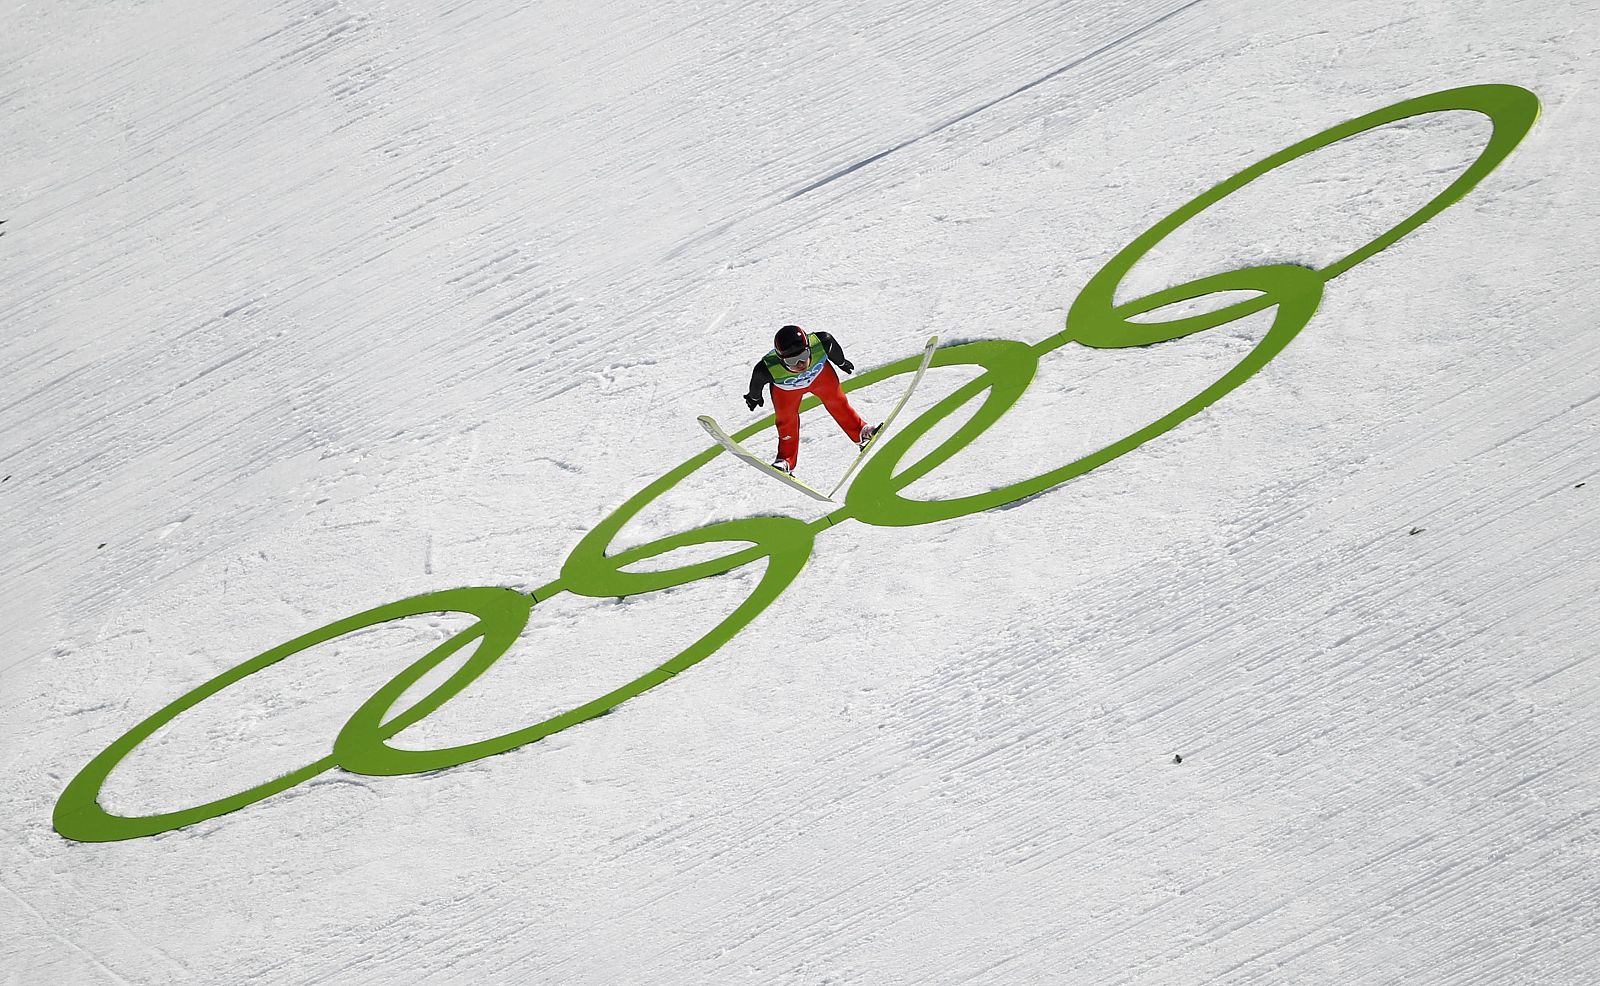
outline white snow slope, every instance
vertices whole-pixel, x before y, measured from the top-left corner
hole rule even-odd
[[[13,1],[0,12],[0,623],[0,983],[1072,983],[1600,983],[1600,475],[1599,193],[1600,19],[1591,0],[970,2],[447,2],[416,0]],[[1329,285],[1320,311],[1282,354],[1236,391],[1163,437],[1041,497],[926,527],[833,526],[784,596],[706,661],[602,717],[504,755],[413,777],[332,772],[239,811],[147,839],[75,843],[51,828],[55,800],[87,761],[157,709],[251,656],[358,611],[434,589],[546,584],[582,536],[637,490],[709,445],[695,415],[742,427],[748,370],[784,321],[834,332],[861,369],[909,356],[925,338],[1045,340],[1101,265],[1159,218],[1274,150],[1400,99],[1482,82],[1533,90],[1544,114],[1520,148],[1459,204]],[[217,695],[162,729],[111,773],[101,803],[131,816],[198,806],[325,757],[347,716],[380,685],[470,618],[418,617],[305,651]],[[1121,297],[1253,263],[1329,264],[1453,181],[1486,140],[1485,118],[1455,111],[1386,127],[1285,166],[1189,224],[1136,267]],[[465,693],[394,742],[421,750],[491,737],[580,704],[665,661],[739,605],[762,570],[755,565],[666,592],[541,602],[518,645]],[[1265,333],[1273,312],[1146,349],[1060,348],[1002,422],[907,493],[958,497],[1038,474],[1130,433],[1214,380]],[[728,518],[827,511],[722,455],[625,529],[619,547]],[[836,478],[852,449],[822,412],[806,417],[801,475]],[[908,423],[976,371],[934,368],[901,420]],[[869,413],[892,399],[888,382],[854,395]]]

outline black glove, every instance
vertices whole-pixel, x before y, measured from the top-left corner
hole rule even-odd
[[[762,396],[758,394],[747,394],[743,396],[748,409],[752,411],[758,407],[763,405],[764,401]]]
[[[839,361],[838,365],[841,369],[848,374],[853,374],[854,366],[848,359]]]

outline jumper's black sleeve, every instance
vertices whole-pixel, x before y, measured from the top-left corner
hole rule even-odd
[[[847,361],[841,346],[831,334],[824,331],[816,331],[816,336],[823,343],[828,360],[838,365],[842,365]]]
[[[763,361],[758,361],[755,365],[751,378],[747,396],[760,402],[763,398],[762,390],[773,382],[772,374]]]

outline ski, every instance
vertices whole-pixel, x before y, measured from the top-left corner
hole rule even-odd
[[[881,437],[889,428],[923,377],[930,364],[938,343],[938,336],[928,338],[918,367],[911,381],[869,442],[856,456],[830,494],[825,494],[789,473],[782,472],[735,440],[710,416],[702,415],[696,419],[716,442],[737,458],[766,474],[819,501],[836,502],[833,498],[840,491]]]
[[[900,411],[907,402],[928,368],[938,344],[938,336],[932,336],[927,341],[919,366],[907,388],[867,444],[857,455],[827,498],[831,501],[839,492],[866,456],[889,428]]]
[[[727,434],[711,416],[701,415],[697,420],[716,441],[737,458],[780,481],[820,501],[833,502],[831,498],[791,475],[778,470],[758,456],[751,452]]]

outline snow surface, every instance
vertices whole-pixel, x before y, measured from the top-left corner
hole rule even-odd
[[[914,3],[902,0],[530,4],[401,0],[78,0],[8,4],[0,14],[0,524],[8,646],[0,659],[0,981],[8,983],[1600,983],[1600,606],[1600,289],[1597,285],[1600,18],[1593,1]],[[1536,91],[1544,117],[1519,150],[1462,202],[1331,286],[1311,326],[1244,387],[1163,438],[1051,493],[1008,508],[922,528],[834,527],[784,598],[703,664],[601,718],[509,754],[422,776],[375,779],[336,772],[242,811],[150,839],[81,845],[51,830],[53,802],[87,759],[176,696],[273,645],[368,607],[439,588],[546,583],[579,538],[627,497],[708,444],[695,415],[743,424],[747,369],[783,321],[832,330],[862,367],[908,356],[924,337],[1045,339],[1089,276],[1155,219],[1273,150],[1398,99],[1488,81]],[[466,618],[419,618],[300,654],[197,707],[126,760],[102,794],[112,810],[140,814],[202,803],[317,759],[365,696]],[[1263,261],[1328,263],[1447,185],[1483,144],[1482,118],[1448,114],[1387,128],[1300,161],[1227,201],[1139,264],[1126,293]],[[541,603],[521,644],[464,695],[396,741],[416,748],[488,737],[572,706],[662,662],[739,604],[759,573],[742,571],[651,596]],[[1127,433],[1216,377],[1266,330],[1268,315],[1146,350],[1058,350],[1002,424],[909,492],[952,497],[1037,473]],[[623,536],[631,544],[725,517],[826,512],[724,456],[649,509]],[[852,450],[823,417],[806,428],[801,474],[835,476]],[[935,369],[903,421],[972,375]]]

